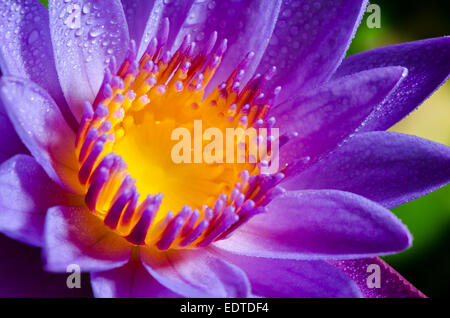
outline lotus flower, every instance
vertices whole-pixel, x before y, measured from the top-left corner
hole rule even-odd
[[[0,223],[2,254],[0,270],[1,296],[82,296],[91,291],[84,280],[82,289],[67,289],[64,276],[49,273],[64,273],[72,263],[88,274],[94,297],[419,297],[425,296],[377,256],[399,252],[411,246],[412,237],[401,221],[388,210],[446,185],[450,179],[450,148],[431,141],[385,130],[409,114],[449,77],[450,69],[450,38],[445,37],[385,47],[343,58],[368,3],[362,0],[238,0],[228,1],[96,0],[49,1],[49,11],[36,0],[1,0],[1,126]],[[270,174],[261,173],[267,162],[228,164],[175,164],[170,157],[171,133],[175,127],[189,127],[197,119],[209,128],[252,127],[279,128],[280,136],[269,145],[279,143],[280,170]],[[380,270],[380,288],[368,285],[368,266],[375,264]],[[39,247],[45,271],[40,270]]]

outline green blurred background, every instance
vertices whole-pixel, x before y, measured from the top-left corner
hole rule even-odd
[[[414,237],[413,247],[406,251],[384,258],[388,262],[406,278],[427,295],[431,297],[444,297],[450,295],[450,185],[431,194],[392,210],[408,226]],[[370,1],[380,6],[381,12],[381,28],[369,28],[366,22],[370,12],[366,14],[350,48],[349,55],[381,46],[410,41],[442,36],[450,34],[450,20],[448,16],[450,9],[450,0],[436,1],[386,0]],[[390,130],[415,135],[442,143],[450,146],[450,81],[443,86],[417,110]],[[48,1],[42,1],[45,5]]]

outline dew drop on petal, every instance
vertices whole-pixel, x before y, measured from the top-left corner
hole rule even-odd
[[[89,35],[94,38],[95,38],[101,35],[104,31],[104,27],[103,26],[101,27],[96,27],[92,28],[89,32]]]
[[[28,37],[28,44],[31,44],[35,42],[39,37],[39,32],[36,30],[32,30],[34,31],[31,31]]]
[[[64,23],[65,25],[71,29],[77,29],[81,27],[81,8],[79,4],[70,4],[65,11],[70,14],[65,18]],[[62,14],[64,18],[65,13],[63,10]]]

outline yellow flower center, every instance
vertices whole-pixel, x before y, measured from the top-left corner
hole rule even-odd
[[[165,38],[153,39],[144,54],[139,60],[135,60],[135,50],[133,44],[127,58],[117,71],[113,61],[106,71],[104,81],[93,104],[85,103],[84,113],[77,138],[76,149],[80,164],[79,180],[86,188],[86,204],[93,213],[103,220],[106,225],[132,243],[138,245],[154,245],[160,249],[206,246],[216,240],[224,238],[252,216],[264,211],[264,206],[281,191],[276,185],[285,177],[282,173],[262,174],[261,167],[267,165],[273,142],[270,132],[274,122],[272,118],[267,118],[267,112],[279,89],[268,96],[263,95],[263,86],[270,76],[255,76],[244,88],[239,84],[253,55],[249,53],[225,82],[219,86],[209,95],[205,97],[205,88],[219,66],[226,49],[226,40],[217,43],[217,33],[213,33],[204,49],[197,53],[188,35],[178,50],[173,55],[164,49]],[[244,132],[250,127],[265,127],[269,132],[266,142],[266,156],[249,157],[254,151],[249,135],[233,135],[233,142],[214,143],[215,147],[211,148],[211,143],[203,140],[203,132],[211,128],[217,129],[226,136],[229,129],[241,128]],[[181,141],[173,138],[173,132],[180,128],[189,133],[188,149],[175,148]],[[173,159],[174,153],[193,160],[191,163],[179,162]],[[215,160],[198,160],[197,145],[201,155],[210,154]],[[244,163],[238,159],[239,153],[248,159]],[[232,162],[225,156],[232,153]],[[201,122],[201,132],[197,131]]]

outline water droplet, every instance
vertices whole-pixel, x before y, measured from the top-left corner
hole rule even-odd
[[[204,11],[204,7],[200,5],[197,4],[192,7],[190,12],[186,19],[186,24],[189,25],[201,24],[202,23],[206,20],[206,15]]]
[[[212,2],[208,3],[207,7],[212,10],[213,9],[216,7],[216,2],[214,1],[210,1]]]
[[[89,35],[94,38],[98,37],[100,35],[104,32],[104,26],[100,26],[102,27],[97,27],[90,30]]]
[[[202,41],[205,37],[205,33],[204,32],[200,32],[196,37],[197,42],[198,41]]]
[[[296,35],[299,33],[299,28],[296,26],[292,26],[290,29],[290,33],[295,36]]]
[[[82,10],[83,14],[89,14],[91,10],[90,5],[90,3],[88,3],[84,5]]]
[[[32,44],[34,42],[39,38],[39,34],[37,30],[33,30],[29,35],[28,40],[28,44]]]
[[[71,4],[66,8],[66,12],[68,12],[69,16],[64,20],[64,24],[70,28],[71,29],[77,29],[81,27],[81,9],[80,5],[76,4]]]

